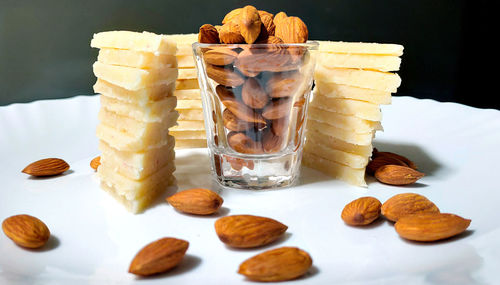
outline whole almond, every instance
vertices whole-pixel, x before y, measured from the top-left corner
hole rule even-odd
[[[279,22],[288,17],[286,13],[284,12],[280,12],[276,14],[273,19],[274,24],[277,25],[278,23]]]
[[[265,126],[266,122],[259,113],[255,112],[255,111],[239,101],[236,98],[231,90],[219,84],[216,88],[216,92],[219,98],[223,105],[227,108],[238,118],[244,121],[257,123]]]
[[[276,45],[285,43],[279,38],[271,35],[266,38],[262,40],[259,39],[259,41],[255,43],[260,44],[274,44]],[[279,47],[275,47],[271,46],[272,47],[268,47],[268,49],[275,48],[275,49],[279,49]]]
[[[244,38],[241,34],[240,27],[238,23],[233,21],[226,23],[220,28],[219,33],[219,38],[221,43],[228,44],[238,44],[246,42]]]
[[[198,42],[202,43],[217,44],[220,42],[218,30],[213,26],[210,24],[205,24],[200,27],[198,37]]]
[[[236,20],[243,8],[238,8],[236,9],[235,9],[226,14],[222,21],[222,24],[225,24],[232,21]]]
[[[289,117],[284,117],[282,118],[276,119],[271,121],[271,130],[275,135],[285,137],[288,130],[289,121]]]
[[[382,157],[390,159],[390,158],[395,159],[397,159],[403,162],[409,167],[415,170],[417,170],[418,169],[416,164],[412,161],[406,157],[395,153],[389,152],[381,152],[377,150],[373,155],[374,158]]]
[[[284,99],[279,99],[271,101],[263,110],[262,113],[262,117],[269,120],[273,120],[277,119],[282,118],[290,114],[292,106],[292,100],[289,98],[282,98]]]
[[[254,124],[240,119],[236,116],[228,109],[226,108],[223,112],[223,123],[225,127],[229,130],[234,131],[244,131],[254,127]]]
[[[214,48],[209,50],[203,54],[203,57],[206,63],[219,66],[223,66],[225,65],[232,64],[238,55],[234,50],[227,48],[220,47],[218,48]]]
[[[243,85],[242,90],[242,99],[245,104],[252,108],[260,109],[267,105],[269,98],[264,89],[256,79],[252,78],[248,78]]]
[[[425,174],[406,166],[396,165],[385,165],[378,168],[375,172],[375,178],[379,181],[385,184],[394,185],[398,186],[399,185],[406,185],[414,183],[425,175]]]
[[[341,218],[346,224],[354,226],[362,226],[367,225],[379,218],[381,210],[381,202],[377,199],[373,197],[361,197],[347,204],[344,208],[341,214]]]
[[[27,248],[37,248],[41,247],[46,244],[50,237],[50,232],[47,226],[42,221],[35,217],[28,215],[18,215],[12,216],[4,220],[2,224],[2,228],[7,237],[8,237],[15,243],[20,246]]]
[[[274,153],[280,151],[283,147],[284,140],[283,137],[273,134],[273,132],[269,131],[264,134],[262,141],[262,147],[265,153]]]
[[[415,214],[430,213],[440,213],[439,208],[435,204],[425,197],[421,195],[414,193],[402,193],[394,196],[389,199],[382,205],[381,210],[382,214],[389,220],[394,222],[404,216]]]
[[[273,98],[280,98],[292,96],[295,92],[300,84],[302,80],[302,75],[298,72],[288,72],[282,73],[274,74],[268,81],[266,85],[266,91],[269,96]]]
[[[166,201],[179,211],[186,213],[198,215],[210,215],[218,211],[223,203],[223,199],[216,193],[208,189],[198,188],[193,188],[195,189],[190,189],[179,192],[167,198]]]
[[[258,154],[263,153],[262,144],[259,142],[255,141],[244,133],[236,132],[230,132],[227,136],[228,143],[231,148],[237,152],[241,153],[250,154]]]
[[[69,164],[63,160],[58,158],[45,158],[47,159],[42,159],[34,162],[25,167],[22,172],[30,175],[40,177],[47,176],[51,176],[58,175],[66,171],[70,168]]]
[[[93,159],[92,159],[90,163],[90,167],[96,171],[100,164],[100,156],[98,156]]]
[[[394,157],[386,156],[378,156],[374,158],[367,164],[366,171],[369,174],[373,175],[376,171],[379,168],[385,165],[393,165],[408,166],[407,164],[400,160]]]
[[[243,7],[238,16],[240,32],[244,39],[246,43],[251,44],[255,42],[259,35],[261,31],[261,27],[262,23],[257,9],[254,6],[248,5]]]
[[[395,229],[400,236],[406,239],[414,241],[427,242],[435,241],[449,238],[464,232],[469,227],[471,220],[462,218],[462,217],[452,214],[444,213],[426,213],[422,214],[411,215],[400,218],[395,224]]]
[[[243,167],[247,167],[248,169],[253,170],[254,168],[254,162],[251,160],[249,160],[238,158],[225,155],[224,158],[225,156],[226,161],[230,163],[232,168],[235,170],[239,171],[243,169]]]
[[[305,274],[312,265],[312,259],[308,253],[296,247],[283,247],[275,249],[269,250],[259,254],[244,261],[239,268],[238,273],[244,275],[250,280],[262,282],[275,282],[295,279]]]
[[[138,252],[132,261],[129,268],[129,272],[141,276],[147,276],[164,272],[176,267],[182,260],[189,246],[187,241],[175,238],[165,237],[147,245]]]
[[[275,35],[281,39],[286,43],[303,43],[307,42],[308,38],[308,30],[305,24],[300,18],[296,17],[287,17],[281,20],[276,23],[276,16],[275,18],[275,24],[276,26],[275,31]]]
[[[226,68],[209,64],[207,64],[206,67],[207,76],[212,79],[216,82],[222,85],[232,87],[236,87],[242,85],[245,81],[243,77],[230,68]]]
[[[266,35],[262,37],[259,34],[259,39],[264,39],[269,37],[270,36],[274,36],[275,34],[275,25],[273,21],[273,17],[269,15],[263,14],[265,15],[261,15],[261,21],[265,30]]]
[[[291,58],[287,51],[282,49],[272,49],[273,45],[268,45],[270,46],[255,48],[251,48],[245,49],[241,52],[239,54],[234,64],[235,67],[243,73],[254,72],[271,71],[276,72],[289,70],[289,63]]]
[[[285,225],[273,219],[258,216],[248,215],[233,215],[220,218],[215,222],[215,230],[220,240],[228,246],[239,248],[250,248],[259,247],[274,242],[284,234],[288,227]]]
[[[275,16],[271,13],[264,10],[259,10],[258,12],[262,20],[263,15],[264,16],[272,17],[270,18],[273,19],[274,17]]]

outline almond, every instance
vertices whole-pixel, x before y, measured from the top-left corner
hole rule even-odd
[[[251,48],[245,49],[241,52],[239,54],[234,64],[235,67],[243,73],[254,72],[271,71],[275,72],[288,70],[291,68],[289,64],[291,58],[289,54],[283,49],[271,49],[271,46],[263,48]],[[292,67],[297,69],[297,66]]]
[[[418,169],[416,164],[412,161],[404,156],[395,153],[389,152],[381,152],[377,150],[374,154],[373,153],[374,158],[380,157],[397,159],[403,162],[409,167],[415,170],[417,170]]]
[[[282,118],[290,114],[292,106],[292,100],[289,98],[283,98],[281,99],[273,100],[263,109],[262,113],[262,117],[269,120],[273,120]]]
[[[96,171],[100,164],[100,156],[98,156],[93,159],[92,159],[90,163],[90,167]]]
[[[264,16],[272,17],[270,18],[273,19],[274,17],[275,16],[271,13],[264,10],[259,10],[258,12],[262,20],[263,15]]]
[[[272,153],[279,152],[283,147],[284,140],[283,137],[276,135],[273,134],[273,132],[269,131],[264,134],[262,141],[262,146],[265,153]]]
[[[251,248],[263,246],[277,240],[279,238],[284,234],[288,227],[285,225],[273,219],[258,216],[248,215],[233,215],[220,218],[215,222],[215,230],[220,240],[228,246],[239,248]]]
[[[251,108],[260,109],[267,105],[269,98],[264,89],[256,79],[252,78],[248,78],[243,85],[242,90],[242,99],[245,104]]]
[[[239,268],[238,273],[244,275],[250,280],[264,282],[275,282],[295,279],[305,274],[312,265],[312,259],[308,253],[296,247],[283,247],[266,251],[244,261]]]
[[[464,232],[469,226],[472,221],[453,214],[443,213],[425,213],[421,214],[411,215],[400,218],[395,224],[395,229],[400,236],[406,239],[414,241],[427,242],[435,241],[449,238]]]
[[[219,32],[219,38],[221,43],[228,44],[238,44],[246,42],[244,38],[241,34],[240,28],[239,24],[233,21],[234,22],[229,22],[224,24],[221,28]]]
[[[275,24],[276,26],[275,31],[275,35],[281,39],[286,43],[303,43],[307,42],[308,38],[308,30],[305,24],[300,18],[296,17],[287,17],[281,20],[276,21],[276,16],[275,18]]]
[[[236,20],[243,8],[238,8],[236,9],[235,9],[226,14],[222,21],[222,23],[223,25],[229,22]]]
[[[385,165],[393,165],[408,166],[407,164],[400,160],[394,157],[386,156],[377,156],[369,162],[366,168],[366,172],[369,174],[373,175],[376,171],[379,168]]]
[[[266,91],[269,96],[273,98],[279,98],[292,96],[299,87],[302,80],[302,75],[298,72],[288,72],[282,73],[274,74],[268,81],[266,85]]]
[[[20,246],[27,248],[37,248],[41,247],[46,244],[50,237],[50,232],[47,226],[42,221],[35,217],[28,215],[18,215],[12,216],[4,220],[2,224],[2,228],[7,237],[8,237],[15,243]]]
[[[268,36],[266,39],[260,40],[256,43],[258,44],[274,44],[276,45],[283,44],[283,42],[280,38],[270,35],[272,36]],[[275,47],[271,47],[273,46],[267,48],[269,49],[274,48],[274,49],[278,49],[281,48],[277,46]]]
[[[223,112],[223,121],[224,125],[228,130],[235,131],[244,131],[254,127],[254,124],[240,119],[232,113],[229,109],[225,109]]]
[[[439,208],[432,202],[425,197],[421,195],[414,193],[402,193],[394,196],[389,199],[382,205],[381,210],[382,214],[389,220],[395,222],[400,218],[404,216],[415,214],[430,213],[440,213]]]
[[[48,158],[46,159],[42,159],[34,162],[25,167],[22,172],[30,175],[39,177],[48,176],[52,176],[60,174],[66,171],[70,168],[69,164],[63,160],[58,158]]]
[[[273,17],[269,15],[265,14],[260,16],[261,20],[261,21],[265,30],[265,34],[263,37],[259,36],[259,39],[266,39],[271,36],[274,36],[275,34],[275,25],[273,21]]]
[[[278,136],[285,136],[287,131],[288,131],[289,119],[290,118],[286,116],[281,118],[273,120],[272,119],[271,126],[271,130],[273,133],[274,134]]]
[[[239,153],[252,154],[259,154],[263,152],[261,143],[254,140],[245,134],[237,132],[230,132],[227,136],[229,146],[234,150]]]
[[[213,26],[210,24],[205,24],[200,27],[198,37],[198,42],[202,43],[217,44],[220,42],[218,30]]]
[[[425,174],[406,166],[394,165],[385,165],[378,168],[375,172],[375,178],[379,181],[385,184],[394,185],[406,185],[414,183],[425,175]]]
[[[212,79],[216,82],[222,85],[232,87],[236,87],[242,85],[245,81],[243,77],[230,68],[226,68],[209,64],[207,64],[206,67],[207,76]]]
[[[147,245],[138,252],[132,261],[129,268],[129,272],[141,276],[147,276],[164,272],[176,267],[182,260],[188,248],[189,244],[187,241],[175,238],[165,237]]]
[[[232,64],[238,55],[238,53],[233,50],[228,48],[218,47],[219,48],[214,48],[209,50],[203,54],[203,57],[206,63],[219,66],[223,66],[225,65]]]
[[[198,188],[186,190],[177,193],[167,198],[166,201],[179,211],[186,213],[198,215],[209,215],[214,213],[218,211],[222,204],[223,200],[218,194],[208,189]]]
[[[280,12],[276,14],[273,19],[274,24],[277,25],[278,23],[279,22],[288,17],[286,13],[284,12]]]
[[[377,199],[373,197],[362,197],[351,202],[345,206],[341,214],[341,218],[346,224],[354,226],[360,226],[367,225],[379,218],[381,211],[381,202]]]
[[[239,171],[243,169],[243,167],[247,167],[248,169],[253,170],[254,168],[254,162],[251,160],[247,160],[239,158],[228,156],[226,155],[224,156],[227,162],[231,164],[231,167],[235,170]]]
[[[244,104],[238,101],[235,97],[233,92],[229,89],[219,84],[216,88],[216,92],[223,105],[228,109],[238,118],[242,120],[247,122],[251,122],[261,124],[265,126],[266,122],[259,113],[255,112],[255,111]]]
[[[255,42],[259,35],[261,31],[261,27],[262,23],[257,9],[254,6],[248,5],[243,7],[238,16],[240,32],[244,39],[246,43],[251,44]]]

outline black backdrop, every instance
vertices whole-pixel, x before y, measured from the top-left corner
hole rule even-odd
[[[299,16],[307,23],[310,33],[310,39],[398,43],[406,46],[400,72],[403,82],[397,94],[446,101],[452,101],[478,107],[500,108],[500,96],[494,87],[496,71],[490,70],[496,51],[493,41],[498,33],[493,28],[493,1],[437,0],[410,1],[382,0],[365,0],[287,1],[283,0],[229,1],[216,0],[204,1],[187,1],[147,0],[143,1],[95,0],[80,1],[54,0],[39,1],[33,0],[0,0],[0,106],[16,102],[27,102],[40,99],[69,97],[77,95],[93,94],[92,85],[95,79],[90,68],[97,55],[97,50],[89,48],[89,43],[93,33],[108,30],[123,30],[148,31],[167,34],[197,32],[198,27],[205,23],[218,23],[229,10],[249,4],[273,13],[283,10],[289,15]]]

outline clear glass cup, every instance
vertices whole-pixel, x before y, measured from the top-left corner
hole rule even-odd
[[[221,185],[235,188],[252,189],[264,189],[286,187],[294,184],[299,176],[304,138],[304,132],[309,97],[311,92],[315,62],[315,51],[319,45],[315,41],[302,44],[207,44],[194,43],[193,47],[201,92],[212,172],[215,178]]]

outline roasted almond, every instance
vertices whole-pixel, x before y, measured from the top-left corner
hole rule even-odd
[[[285,137],[288,130],[289,121],[289,117],[286,116],[281,118],[273,120],[272,119],[271,126],[271,130],[275,135]]]
[[[34,162],[25,167],[22,172],[30,175],[40,177],[47,176],[51,176],[58,175],[66,171],[70,168],[69,164],[63,160],[58,158],[48,158],[46,159],[42,159]]]
[[[265,34],[266,35],[262,36],[262,31],[260,36],[259,34],[259,39],[262,40],[262,39],[266,39],[271,36],[274,36],[275,34],[275,25],[273,21],[273,17],[269,15],[266,14],[262,15],[261,16],[261,21],[265,30]]]
[[[255,141],[244,133],[236,132],[230,132],[227,136],[228,143],[231,148],[237,152],[241,153],[250,154],[258,154],[263,153],[262,145],[259,141]]]
[[[418,169],[416,164],[412,161],[404,156],[395,153],[389,152],[384,152],[376,151],[378,152],[374,152],[374,158],[382,157],[390,159],[390,158],[397,159],[403,162],[409,167],[415,170],[417,170]]]
[[[400,160],[394,157],[386,156],[377,156],[369,162],[366,168],[366,172],[369,174],[373,175],[376,171],[379,168],[385,165],[393,165],[408,166],[407,164]]]
[[[238,55],[238,53],[231,49],[222,47],[217,47],[219,48],[213,48],[209,50],[203,54],[203,57],[206,63],[219,66],[223,66],[225,65],[232,64]]]
[[[276,14],[273,19],[274,24],[277,25],[277,23],[288,17],[286,13],[284,12],[280,12]]]
[[[252,78],[248,78],[243,85],[242,90],[242,99],[245,104],[250,107],[256,109],[260,109],[267,105],[269,101],[269,97],[266,93],[264,89],[256,79]]]
[[[377,199],[373,197],[361,197],[361,198],[354,200],[346,205],[341,213],[341,217],[344,222],[349,225],[356,226],[362,226],[367,225],[379,218],[381,211],[381,202]]]
[[[245,40],[241,34],[240,27],[238,23],[233,21],[226,23],[220,28],[219,33],[219,38],[221,43],[228,44],[238,44],[243,43],[246,41]]]
[[[220,42],[218,30],[213,26],[210,24],[205,24],[200,27],[198,37],[198,42],[202,43],[217,44]]]
[[[414,241],[426,242],[430,242],[449,238],[457,235],[465,231],[469,226],[472,221],[453,214],[443,213],[424,213],[422,214],[409,215],[401,218],[395,223],[395,230],[403,238]]]
[[[226,161],[230,163],[231,167],[235,170],[239,171],[243,169],[243,167],[247,167],[248,169],[253,170],[254,168],[254,162],[251,160],[249,160],[238,158],[225,155],[224,158],[225,156]]]
[[[259,35],[261,31],[261,27],[262,23],[257,9],[254,6],[248,5],[243,7],[239,14],[237,18],[239,22],[240,33],[244,38],[246,43],[251,44],[255,42]]]
[[[275,282],[295,279],[305,274],[312,265],[312,259],[308,253],[296,247],[283,247],[266,251],[244,261],[239,268],[238,273],[244,275],[250,280],[262,282]]]
[[[284,99],[279,99],[271,101],[263,110],[262,113],[262,117],[269,120],[273,120],[282,118],[290,114],[292,106],[292,100],[289,98],[282,98]]]
[[[265,153],[274,153],[280,151],[283,147],[284,141],[283,137],[273,134],[273,132],[269,131],[264,134],[262,141],[262,147]]]
[[[225,109],[223,112],[223,123],[225,127],[229,130],[234,131],[244,131],[254,127],[254,123],[251,123],[240,119],[232,113],[229,109]]]
[[[267,16],[271,17],[272,20],[274,17],[275,16],[271,13],[264,10],[259,10],[258,12],[261,18],[261,20],[263,16]]]
[[[251,48],[245,49],[241,52],[239,54],[234,64],[234,66],[244,74],[251,72],[274,71],[272,72],[286,71],[291,68],[289,64],[291,58],[289,54],[285,50],[279,49],[270,49],[270,47],[261,47],[257,48]],[[293,68],[297,68],[296,66]]]
[[[229,89],[219,84],[216,88],[216,92],[223,105],[228,109],[238,118],[244,121],[256,123],[262,125],[266,126],[266,121],[262,117],[260,113],[255,112],[255,111],[236,99],[233,92]]]
[[[302,75],[298,72],[287,72],[285,73],[278,73],[273,75],[268,81],[265,88],[268,95],[273,98],[280,98],[292,96],[297,90],[302,80]]]
[[[440,213],[439,208],[435,204],[425,197],[421,195],[414,193],[402,193],[394,196],[389,199],[382,205],[381,210],[382,214],[389,220],[394,222],[404,216],[415,214],[430,213]]]
[[[414,183],[425,175],[425,174],[406,166],[396,165],[385,165],[378,168],[375,172],[375,178],[379,181],[385,184],[394,185],[406,185]]]
[[[229,68],[222,67],[209,64],[207,64],[206,67],[207,76],[212,79],[216,82],[222,85],[230,87],[236,87],[242,85],[245,81],[243,77],[233,70]]]
[[[226,14],[222,21],[222,24],[225,24],[232,21],[236,20],[243,8],[238,8],[236,9],[235,9]]]
[[[37,248],[41,247],[46,244],[50,237],[50,232],[47,226],[42,221],[35,217],[28,215],[18,215],[12,216],[4,220],[2,224],[2,228],[7,237],[8,237],[15,243],[20,246],[27,248]]]
[[[90,163],[90,167],[96,171],[100,164],[100,156],[98,156],[93,159],[92,159]]]
[[[248,215],[233,215],[220,218],[215,222],[215,230],[220,240],[228,246],[239,248],[250,248],[259,247],[275,241],[283,235],[288,227],[285,225],[273,219],[258,216]]]
[[[132,261],[129,268],[129,272],[136,275],[147,276],[164,272],[176,267],[182,260],[189,246],[188,242],[184,240],[174,238],[166,237],[153,242],[147,245],[138,252]]]
[[[300,18],[296,17],[287,17],[281,20],[276,23],[276,16],[275,18],[275,24],[276,26],[275,31],[275,35],[281,39],[286,43],[303,43],[307,42],[308,38],[308,30],[305,24]]]
[[[190,189],[179,192],[167,198],[166,201],[176,209],[181,212],[198,215],[209,215],[214,213],[218,211],[222,204],[223,200],[218,194],[208,189],[198,188],[193,188],[195,189]]]

